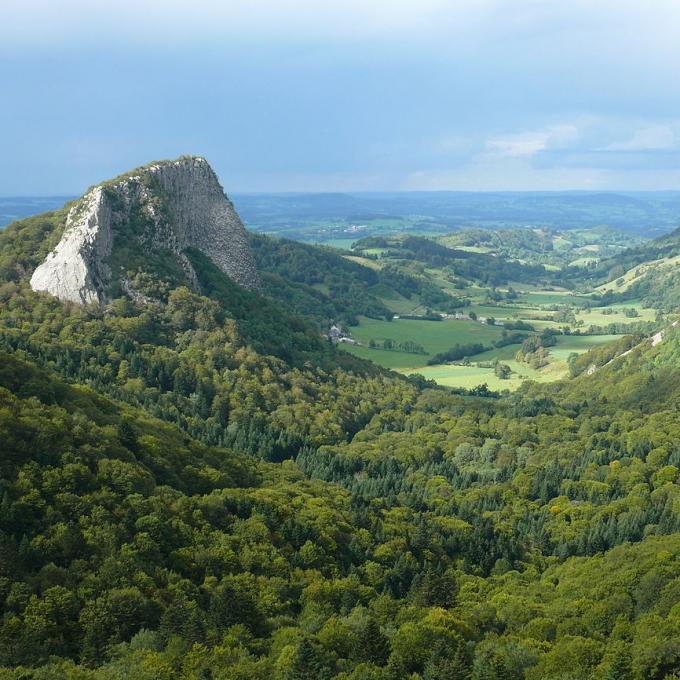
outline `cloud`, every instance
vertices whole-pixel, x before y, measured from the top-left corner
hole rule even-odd
[[[565,124],[548,127],[540,130],[517,133],[488,139],[486,143],[486,149],[493,155],[501,157],[514,158],[530,157],[540,152],[553,149],[564,148],[578,139],[580,135],[578,127],[571,124]]]
[[[351,41],[401,36],[413,38],[445,26],[453,34],[463,34],[474,25],[484,24],[506,0],[370,0],[249,0],[117,0],[113,3],[89,0],[2,0],[3,10],[0,38],[8,44],[39,44],[44,40],[61,45],[75,39],[88,43],[95,38],[120,43],[130,39],[142,39],[147,44],[157,44],[172,36],[178,44],[195,43],[220,37],[238,41],[255,39],[262,42],[273,39],[289,42],[301,39],[326,40],[337,38]]]
[[[406,43],[454,52],[462,45],[477,45],[481,42],[506,38],[524,41],[530,38],[560,35],[568,37],[586,32],[601,38],[591,41],[601,52],[613,42],[620,57],[621,41],[602,39],[620,32],[633,39],[654,33],[654,46],[667,45],[675,51],[680,33],[680,4],[675,0],[655,0],[653,9],[638,0],[572,0],[568,3],[558,0],[369,0],[180,0],[117,0],[113,3],[94,0],[2,0],[2,21],[0,25],[0,47],[65,45],[74,48],[100,41],[121,45],[132,39],[148,45],[162,45],[166,49],[177,45],[192,44],[214,39],[295,41],[301,37],[320,41],[338,39],[349,42],[401,37]]]
[[[561,168],[537,169],[527,158],[516,158],[492,159],[479,157],[466,166],[456,169],[422,170],[407,174],[396,187],[405,190],[440,191],[451,190],[462,191],[522,191],[527,190],[548,191],[566,189],[576,189],[585,190],[610,188],[610,179],[607,171],[596,168],[585,171],[580,168]]]
[[[680,90],[675,85],[680,54],[680,1],[588,0],[313,0],[0,0],[0,77],[7,106],[0,109],[0,145],[8,162],[0,175],[0,193],[48,192],[107,176],[110,170],[181,152],[201,152],[220,168],[229,186],[243,189],[338,188],[391,189],[413,172],[412,185],[462,187],[575,187],[633,177],[668,186],[680,148]],[[21,177],[14,170],[19,164],[26,169]]]
[[[629,139],[625,141],[611,143],[603,149],[609,151],[661,151],[677,149],[680,138],[670,125],[652,125],[637,130]]]

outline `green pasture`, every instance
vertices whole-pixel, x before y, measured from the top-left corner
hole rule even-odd
[[[557,345],[548,349],[550,353],[555,359],[566,361],[568,357],[571,353],[582,353],[594,347],[613,341],[620,337],[616,335],[599,335],[583,336],[571,335],[569,336],[560,336],[556,337]]]
[[[656,317],[656,312],[654,309],[644,308],[637,304],[630,302],[629,303],[612,305],[609,307],[600,307],[575,313],[577,320],[582,320],[586,326],[591,325],[606,325],[612,323],[633,323],[643,321],[654,321]],[[640,316],[635,317],[626,317],[624,309],[635,308]],[[608,314],[602,313],[606,310],[614,310],[615,314]]]
[[[407,370],[424,366],[431,355],[423,355],[394,351],[389,351],[354,345],[342,344],[342,349],[358,357],[369,360],[385,368],[403,371]]]
[[[401,371],[406,374],[417,373],[444,386],[471,389],[486,383],[491,390],[515,390],[528,379],[546,382],[563,376],[564,372],[557,376],[542,373],[522,364],[518,364],[515,360],[506,362],[514,372],[509,379],[502,380],[494,374],[494,369],[476,366],[447,365],[429,366],[413,370]]]
[[[377,320],[360,317],[360,325],[351,329],[352,336],[365,345],[372,339],[377,341],[389,339],[399,342],[411,340],[422,345],[429,354],[435,354],[446,350],[458,343],[463,344],[478,342],[484,344],[490,344],[502,335],[502,327],[492,326],[473,321],[461,320],[451,320],[433,321],[396,319],[392,321]]]
[[[590,298],[576,295],[566,291],[552,291],[539,290],[535,291],[522,292],[517,299],[517,302],[532,306],[539,306],[544,305],[551,306],[555,305],[576,304],[590,301]]]

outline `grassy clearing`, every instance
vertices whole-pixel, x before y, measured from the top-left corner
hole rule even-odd
[[[361,316],[360,325],[351,329],[353,337],[363,344],[361,346],[351,345],[342,346],[349,352],[387,368],[398,370],[419,369],[425,367],[434,354],[447,350],[456,344],[480,343],[490,345],[502,335],[502,328],[471,321],[428,321],[396,319],[390,322],[370,319]],[[394,351],[389,351],[367,347],[371,339],[378,341],[389,339],[399,342],[411,340],[422,345],[428,353],[423,355]]]
[[[580,257],[568,263],[568,266],[573,267],[588,267],[591,263],[599,261],[599,258],[594,256],[587,257],[583,256],[585,257]]]
[[[579,336],[571,335],[573,336],[560,336],[556,338],[557,342],[556,346],[549,348],[549,352],[555,359],[565,361],[571,353],[582,353],[592,348],[614,340],[621,336],[613,335]]]
[[[590,298],[582,296],[575,295],[569,292],[555,291],[544,291],[538,290],[536,291],[529,291],[519,295],[517,302],[526,304],[532,306],[549,305],[547,306],[570,304],[577,304],[590,301]]]
[[[594,308],[590,310],[576,313],[577,320],[582,320],[586,326],[591,325],[606,325],[612,323],[633,323],[639,321],[654,321],[656,317],[656,311],[652,309],[642,307],[632,303],[612,305],[609,307],[602,307]],[[625,309],[635,309],[638,313],[639,317],[625,317]],[[605,310],[613,310],[615,313],[604,313]]]
[[[499,320],[519,319],[526,320],[530,320],[536,315],[544,315],[549,313],[522,305],[501,305],[485,304],[481,304],[473,304],[463,310],[467,313],[472,311],[478,316],[489,317],[493,317]]]
[[[513,359],[519,346],[515,345],[489,351],[472,357],[472,365],[468,366],[449,364],[411,368],[394,367],[406,374],[418,373],[445,386],[469,389],[485,384],[492,390],[515,390],[525,381],[549,382],[566,377],[568,373],[566,361],[571,353],[582,353],[595,346],[614,340],[618,336],[604,335],[602,336],[562,336],[557,338],[557,345],[549,350],[553,361],[547,366],[538,370]],[[495,376],[493,368],[482,367],[475,364],[490,362],[497,359],[510,367],[512,374],[509,379],[503,380]]]
[[[516,362],[507,362],[515,372],[509,379],[503,380],[494,375],[494,369],[480,367],[473,365],[469,366],[451,365],[430,366],[415,370],[403,370],[405,374],[419,373],[428,379],[435,380],[438,384],[450,387],[470,389],[485,384],[492,390],[515,390],[528,379],[540,381],[548,381],[557,379],[551,375],[541,373],[523,365],[516,364]]]
[[[348,238],[314,239],[313,238],[311,242],[344,250],[350,250],[353,243],[357,240],[358,236],[352,238]]]
[[[361,342],[367,345],[371,339],[378,340],[390,339],[399,342],[410,340],[421,344],[430,355],[445,351],[457,343],[464,344],[478,342],[485,344],[490,344],[502,336],[502,328],[472,321],[460,320],[430,321],[397,319],[390,322],[370,319],[361,316],[359,326],[352,328],[352,335]]]
[[[391,369],[402,371],[408,371],[411,369],[418,369],[419,372],[422,367],[426,365],[429,356],[395,351],[389,351],[370,348],[366,346],[348,345],[342,345],[342,349],[354,355],[371,361],[378,365]]]
[[[348,260],[377,271],[381,269],[382,265],[376,260],[359,256],[347,255],[343,257]]]
[[[397,294],[387,297],[379,299],[395,314],[423,314],[426,310],[425,306],[420,303],[417,297],[410,299]]]

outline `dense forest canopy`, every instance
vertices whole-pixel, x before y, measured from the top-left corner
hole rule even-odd
[[[356,313],[356,303],[382,313],[368,294],[372,285],[413,285],[388,269],[384,278],[325,250],[256,238],[253,245],[264,282],[263,293],[242,291],[198,252],[187,253],[199,273],[200,290],[168,289],[152,304],[141,305],[121,297],[104,306],[66,304],[30,290],[26,278],[57,237],[64,215],[57,213],[15,224],[0,236],[0,602],[0,666],[6,678],[150,678],[409,680],[559,680],[600,679],[669,680],[680,675],[680,331],[670,326],[655,344],[643,335],[628,337],[573,360],[572,379],[547,385],[527,384],[513,395],[455,394],[416,378],[408,380],[343,353],[322,338],[310,308],[317,290],[333,315]],[[450,249],[412,241],[407,249],[448,259]],[[365,277],[362,296],[353,296],[357,277]],[[470,257],[471,266],[483,267],[484,258]]]

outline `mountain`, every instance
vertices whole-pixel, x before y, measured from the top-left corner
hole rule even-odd
[[[144,285],[144,276],[157,275],[160,280],[196,284],[196,273],[186,252],[186,248],[194,248],[205,254],[226,274],[237,283],[251,289],[258,287],[258,277],[243,225],[206,160],[198,157],[184,157],[177,160],[150,164],[92,188],[71,207],[67,215],[61,240],[30,277],[33,290],[49,292],[60,299],[80,303],[108,301],[122,290],[131,296],[143,299],[149,297]]]

